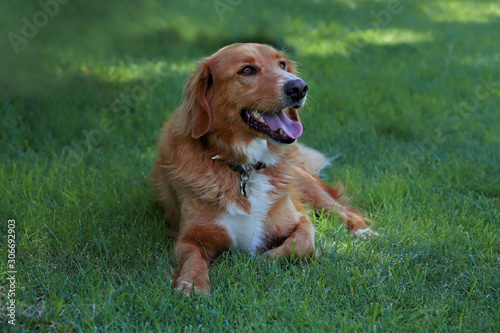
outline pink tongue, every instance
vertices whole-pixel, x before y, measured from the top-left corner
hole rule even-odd
[[[281,128],[287,136],[293,139],[296,139],[302,135],[303,131],[303,125],[299,122],[294,122],[287,117],[283,111],[276,113],[262,113],[262,115],[269,127],[273,132],[278,130]]]

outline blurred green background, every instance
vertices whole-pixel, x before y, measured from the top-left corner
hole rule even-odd
[[[312,88],[309,106],[314,113],[321,109],[330,114],[328,126],[351,121],[359,123],[358,132],[369,131],[375,128],[390,134],[410,139],[432,135],[429,131],[436,130],[446,135],[464,126],[464,120],[491,124],[494,119],[474,106],[474,117],[465,117],[472,112],[453,110],[454,105],[466,100],[483,78],[491,77],[498,82],[499,63],[497,46],[499,5],[491,1],[310,1],[296,2],[276,1],[265,3],[239,0],[227,1],[65,1],[42,1],[48,10],[35,1],[3,2],[0,6],[2,18],[0,50],[0,91],[3,103],[2,143],[19,141],[11,148],[3,146],[2,153],[35,148],[60,149],[86,129],[96,127],[88,113],[98,113],[108,106],[123,92],[129,91],[152,72],[162,75],[161,86],[146,96],[155,102],[146,112],[164,116],[157,110],[176,108],[183,81],[193,68],[194,60],[207,55],[232,42],[263,42],[285,49],[301,64],[301,73]],[[33,122],[31,131],[24,131],[20,122]],[[37,108],[43,111],[33,118],[32,114]],[[23,32],[29,32],[34,37],[24,38]],[[456,85],[466,86],[465,90],[456,89]],[[35,103],[38,107],[29,107],[25,103]],[[17,112],[10,111],[21,102]],[[26,21],[31,22],[32,28],[26,28]],[[64,113],[64,123],[59,116]],[[369,98],[369,105],[362,104]],[[487,99],[481,105],[488,106]]]
[[[357,123],[356,133],[375,130],[381,134],[390,134],[406,140],[439,141],[451,134],[461,136],[468,122],[494,124],[494,113],[480,112],[478,105],[491,108],[491,98],[498,95],[498,89],[482,100],[472,100],[474,112],[454,110],[454,105],[467,100],[483,77],[498,82],[499,62],[497,39],[499,5],[492,1],[309,1],[297,2],[275,1],[267,3],[240,0],[226,1],[69,1],[60,3],[46,0],[49,16],[39,3],[32,1],[1,2],[0,9],[2,16],[0,50],[0,86],[3,120],[1,127],[2,155],[33,149],[48,149],[57,153],[73,140],[79,141],[83,130],[94,129],[100,114],[123,92],[128,92],[152,72],[162,76],[161,86],[147,94],[148,103],[143,103],[129,121],[148,120],[159,121],[178,104],[183,81],[193,68],[194,61],[232,42],[264,42],[287,50],[301,65],[300,72],[311,87],[309,106],[312,113],[321,111],[328,114],[323,132],[329,132],[338,124]],[[36,31],[31,38],[24,38],[23,32],[33,33],[25,21],[30,22]],[[329,140],[326,134],[319,141]]]

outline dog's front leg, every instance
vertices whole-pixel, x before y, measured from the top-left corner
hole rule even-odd
[[[210,291],[210,286],[208,270],[208,266],[209,254],[205,251],[205,247],[197,241],[187,238],[182,238],[175,244],[175,252],[178,259],[178,264],[177,273],[174,279],[174,287],[188,295],[190,295],[194,292],[207,293]]]
[[[226,231],[219,226],[211,225],[195,225],[188,231],[183,231],[176,244],[174,249],[178,262],[177,274],[174,277],[174,287],[188,295],[194,293],[209,293],[210,289],[210,285],[208,269],[209,262],[214,259],[222,251],[228,248],[231,241]]]
[[[297,185],[304,201],[313,203],[313,208],[318,211],[332,212],[333,211],[338,213],[341,219],[345,221],[349,231],[362,239],[367,239],[371,236],[378,234],[370,229],[367,218],[362,214],[351,207],[343,203],[343,191],[340,189],[330,188],[317,177],[308,173],[303,169],[296,167],[295,170],[297,173]]]
[[[283,244],[266,252],[265,255],[274,258],[283,257],[304,258],[311,257],[315,254],[314,237],[315,231],[313,226],[307,216],[301,215],[299,222],[291,235],[287,238]]]

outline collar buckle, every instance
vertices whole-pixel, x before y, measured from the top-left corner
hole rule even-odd
[[[244,197],[248,198],[247,190],[247,186],[248,182],[250,179],[250,175],[247,173],[242,173],[240,177],[241,181],[240,182],[240,192]]]
[[[248,182],[250,181],[251,175],[254,171],[256,172],[266,168],[265,164],[261,162],[257,162],[257,163],[244,167],[240,165],[233,163],[227,163],[230,169],[240,174],[240,180],[239,184],[240,194],[247,198],[248,198],[248,191],[247,193]]]

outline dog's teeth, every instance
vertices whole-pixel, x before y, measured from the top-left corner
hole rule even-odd
[[[278,131],[278,135],[279,134],[285,137],[286,138],[288,138],[288,135],[283,131],[284,130],[280,128]]]
[[[256,110],[255,110],[251,112],[251,114],[255,119],[264,124],[268,124],[267,123],[260,112]]]

